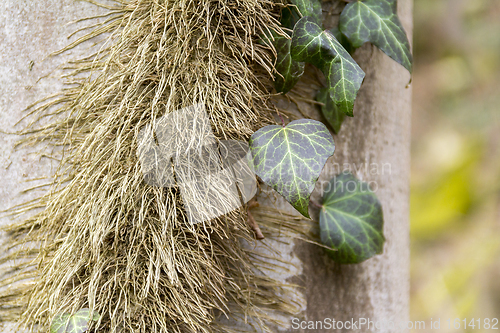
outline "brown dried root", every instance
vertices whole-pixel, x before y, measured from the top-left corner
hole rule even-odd
[[[247,205],[247,220],[249,225],[252,229],[254,231],[255,237],[257,240],[261,240],[265,238],[258,224],[253,216],[250,210],[256,207],[259,207],[259,204],[256,199],[252,199]]]

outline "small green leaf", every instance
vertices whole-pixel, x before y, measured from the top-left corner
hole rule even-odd
[[[85,308],[80,310],[76,313],[74,315],[64,314],[57,315],[54,319],[51,326],[50,331],[52,333],[82,333],[88,330],[88,325],[90,321],[99,321],[100,315],[96,312],[91,313],[90,309]]]
[[[250,147],[253,157],[255,172],[261,178],[263,182],[270,186],[279,193],[303,215],[309,218],[308,209],[309,199],[318,178],[327,160],[335,151],[334,141],[326,126],[320,122],[308,119],[301,119],[292,122],[285,127],[274,125],[264,127],[253,134],[250,140]]]
[[[365,74],[348,53],[329,31],[323,31],[317,24],[307,17],[303,17],[295,26],[292,37],[291,50],[292,59],[301,62],[303,61],[311,63],[320,69],[326,77],[328,84],[328,90],[331,98],[338,110],[352,117],[355,99],[365,75]]]
[[[334,133],[339,133],[341,125],[345,117],[345,113],[339,111],[332,99],[330,97],[329,93],[328,88],[322,88],[316,97],[317,101],[325,104],[321,106],[321,110],[323,115],[326,119],[332,128],[336,132]]]
[[[304,73],[305,63],[294,61],[291,57],[290,52],[291,40],[282,36],[275,36],[273,43],[277,52],[277,59],[275,69],[282,75],[276,75],[274,83],[277,92],[286,93],[294,87]]]
[[[90,318],[89,321],[91,320],[94,321],[98,321],[100,318],[100,314],[95,311],[94,311],[91,313],[90,309],[86,308],[82,308],[84,309],[80,309],[75,315],[81,318]]]
[[[383,235],[383,214],[381,205],[377,197],[370,189],[367,183],[358,180],[351,173],[343,173],[331,179],[328,189],[323,196],[323,207],[320,212],[320,224],[321,242],[334,250],[327,250],[330,257],[337,262],[346,264],[353,263],[359,263],[376,255],[382,253],[385,239]]]
[[[340,31],[347,37],[354,47],[359,47],[366,42],[370,42],[379,48],[390,57],[403,66],[411,73],[413,60],[408,39],[403,27],[397,15],[397,1],[393,0],[363,0],[349,3],[344,9],[340,18]]]
[[[53,319],[52,324],[50,329],[50,333],[64,333],[66,332],[66,328],[70,315],[68,314],[59,314]]]
[[[295,5],[303,17],[307,16],[311,18],[317,25],[322,25],[322,6],[320,0],[291,0],[291,3]]]

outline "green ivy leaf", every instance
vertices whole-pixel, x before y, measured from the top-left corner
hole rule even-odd
[[[307,119],[301,119],[289,123],[286,127],[275,125],[267,126],[254,133],[250,140],[250,148],[252,152],[255,172],[261,178],[263,182],[270,186],[279,193],[303,215],[309,218],[308,209],[309,199],[318,178],[327,160],[335,152],[335,145],[332,137],[325,125],[318,121]]]
[[[341,125],[345,117],[345,113],[339,111],[332,99],[330,97],[328,88],[322,88],[316,97],[317,101],[325,104],[321,106],[321,110],[323,115],[326,119],[335,132],[335,133],[339,133]]]
[[[275,69],[280,74],[275,76],[274,86],[277,92],[285,94],[292,89],[304,73],[305,63],[296,61],[291,58],[290,52],[291,40],[283,36],[273,33],[273,44],[277,53]],[[294,6],[286,6],[281,11],[281,22],[282,26],[291,30],[294,29],[295,24],[300,20],[301,14],[309,17],[319,24],[322,22],[322,13],[321,2],[318,0],[290,0]]]
[[[329,31],[324,31],[314,22],[308,17],[303,17],[296,25],[292,35],[291,52],[292,59],[311,63],[320,69],[326,77],[328,84],[328,90],[331,98],[338,110],[350,116],[353,115],[354,102],[358,91],[364,78],[365,74],[348,53]]]
[[[322,25],[322,6],[320,0],[291,0],[291,3],[295,5],[303,17],[307,16],[311,18],[317,25]]]
[[[291,57],[290,50],[291,40],[282,36],[274,36],[274,45],[277,52],[277,59],[275,69],[282,75],[276,75],[274,83],[277,92],[286,93],[294,87],[304,73],[305,63],[294,61]]]
[[[349,54],[352,54],[354,52],[354,48],[352,46],[350,42],[344,34],[340,31],[338,27],[335,27],[329,30],[332,34],[337,40],[344,48]]]
[[[370,189],[367,183],[358,180],[351,173],[343,173],[331,179],[328,190],[323,194],[323,206],[320,212],[320,221],[321,243],[335,250],[327,250],[331,258],[340,263],[359,263],[370,258],[375,255],[382,253],[385,239],[383,235],[383,214],[381,205],[377,197]]]
[[[80,310],[73,315],[66,314],[61,314],[56,316],[53,321],[50,329],[50,333],[82,333],[88,331],[88,325],[90,321],[99,321],[100,315],[96,312],[91,313],[90,309],[85,308]]]
[[[277,92],[285,94],[292,89],[304,73],[305,63],[303,62],[298,62],[292,59],[290,54],[291,40],[283,36],[273,33],[273,44],[277,53],[275,68],[279,75],[275,76],[274,86]],[[297,6],[287,6],[281,9],[281,25],[293,31],[296,22],[300,20],[301,16],[298,9],[304,13],[316,15],[319,13],[321,17],[321,5],[317,0],[311,1],[302,0],[291,2]]]
[[[70,315],[68,314],[59,314],[54,318],[50,329],[50,333],[64,333],[66,332],[66,328]]]
[[[286,6],[282,8],[281,13],[280,21],[283,27],[293,30],[294,27],[297,21],[301,18],[300,14],[295,6]]]
[[[366,42],[370,42],[379,48],[390,57],[403,66],[412,73],[412,56],[408,39],[403,27],[397,15],[397,1],[393,0],[363,0],[349,3],[344,9],[340,18],[340,31],[347,37],[354,47],[359,47]]]

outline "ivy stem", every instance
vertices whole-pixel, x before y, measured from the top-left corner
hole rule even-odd
[[[312,200],[310,200],[310,203],[314,206],[321,209],[323,208],[323,205],[320,204]]]
[[[286,125],[284,119],[280,113],[278,111],[278,115],[282,122],[282,126],[285,127],[286,127]]]
[[[254,231],[255,237],[257,240],[261,240],[265,238],[261,231],[261,230],[251,212],[251,209],[259,206],[259,204],[256,199],[252,199],[248,204],[247,209],[247,221],[249,225],[252,229]]]

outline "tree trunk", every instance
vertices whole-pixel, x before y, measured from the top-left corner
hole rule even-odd
[[[383,254],[358,265],[335,265],[319,247],[300,241],[290,245],[274,244],[282,251],[283,255],[298,267],[296,271],[279,275],[279,279],[298,284],[305,288],[297,298],[303,310],[302,317],[307,320],[321,320],[328,318],[344,321],[358,320],[362,318],[376,322],[406,322],[409,318],[409,199],[411,89],[406,87],[410,78],[406,70],[370,45],[365,45],[355,53],[355,58],[367,75],[356,102],[354,117],[346,120],[339,135],[335,136],[336,152],[320,179],[326,180],[346,167],[345,162],[363,181],[373,181],[384,209],[386,242]],[[89,16],[97,13],[98,9],[88,3],[69,0],[3,0],[0,9],[0,95],[1,129],[11,131],[16,121],[20,119],[22,109],[38,99],[61,88],[60,82],[55,78],[49,78],[36,83],[37,79],[65,61],[65,57],[75,57],[81,49],[77,49],[68,54],[42,61],[46,55],[66,45],[66,36],[76,28],[65,23],[80,17],[82,12]],[[34,184],[22,184],[23,179],[50,174],[51,162],[47,160],[40,161],[25,150],[14,153],[13,148],[16,137],[2,134],[0,177],[2,181],[0,192],[1,210],[23,201],[27,197],[15,196],[20,190]],[[412,26],[412,0],[398,0],[399,14],[407,33],[411,36]],[[373,331],[401,333],[408,330],[396,328]],[[289,325],[288,331],[309,331],[293,329],[291,318],[285,318]],[[303,106],[311,116],[318,118],[316,111]],[[324,9],[329,10],[331,4],[324,1]],[[371,331],[365,325],[359,332]],[[282,203],[291,213],[293,208]]]
[[[50,176],[57,166],[57,162],[46,158],[39,158],[35,153],[36,149],[13,149],[19,136],[7,134],[13,132],[15,124],[22,118],[24,109],[41,98],[59,92],[63,87],[55,69],[69,59],[79,58],[89,52],[83,47],[79,47],[61,56],[46,58],[50,54],[68,45],[67,35],[89,23],[85,22],[70,25],[66,24],[79,18],[98,14],[102,9],[83,1],[65,0],[1,0],[0,5],[0,162],[0,211],[33,199],[45,193],[46,189],[40,189],[21,194],[24,189],[48,182],[44,180],[30,180],[37,178]],[[17,332],[14,325],[7,325],[3,328],[0,322],[0,332]],[[0,224],[10,223],[9,218],[2,217]],[[54,74],[39,81],[40,78],[50,74]]]
[[[89,53],[83,46],[56,57],[46,57],[52,53],[68,45],[67,36],[77,29],[86,26],[88,21],[70,25],[67,23],[83,17],[95,15],[101,10],[87,2],[70,0],[45,0],[41,1],[25,0],[2,0],[0,6],[0,130],[9,133],[14,131],[14,127],[23,115],[22,111],[31,104],[42,98],[60,91],[63,87],[56,68],[67,61]],[[32,192],[27,195],[18,195],[22,190],[44,181],[26,182],[26,180],[51,175],[51,167],[55,167],[56,163],[47,159],[40,159],[34,154],[30,154],[28,149],[15,151],[14,146],[19,137],[1,132],[2,143],[0,147],[0,211],[45,192],[41,191]]]

